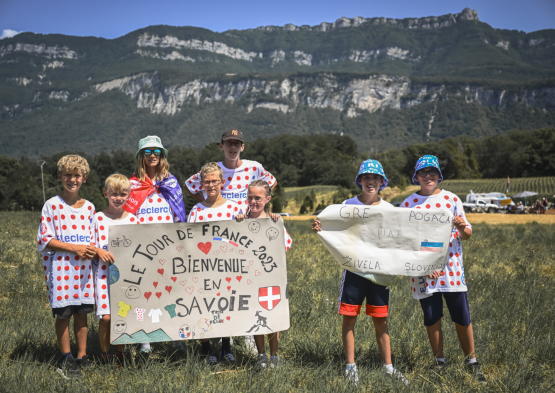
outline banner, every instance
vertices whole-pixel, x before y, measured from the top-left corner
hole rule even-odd
[[[322,230],[318,234],[323,243],[335,258],[341,267],[364,276],[377,274],[386,275],[420,276],[431,273],[435,270],[441,270],[448,261],[448,248],[453,226],[453,215],[449,210],[437,209],[396,208],[386,209],[376,206],[350,205],[330,205],[318,216]]]
[[[111,344],[122,344],[235,336],[254,334],[267,334],[288,329],[290,325],[283,223],[281,219],[276,223],[269,219],[251,219],[238,223],[234,221],[220,221],[190,224],[185,223],[111,226],[109,230],[110,252],[114,254],[116,263],[109,268],[111,320]]]

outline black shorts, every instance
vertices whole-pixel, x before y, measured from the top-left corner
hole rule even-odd
[[[340,289],[339,300],[339,314],[351,316],[355,316],[359,314],[362,307],[362,303],[366,298],[366,314],[376,317],[387,317],[389,304],[389,287],[378,285],[367,279],[347,270],[343,270],[342,280]]]
[[[443,316],[443,299],[445,299],[452,321],[462,326],[468,326],[471,322],[467,292],[435,292],[429,297],[420,299],[420,303],[424,314],[424,326],[431,326],[438,322]]]
[[[72,305],[64,307],[58,308],[52,308],[53,317],[57,317],[59,319],[66,319],[70,318],[74,314],[86,314],[94,312],[94,304],[82,304],[80,305]]]

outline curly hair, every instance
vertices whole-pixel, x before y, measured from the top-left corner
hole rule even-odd
[[[59,160],[57,164],[57,171],[61,174],[64,170],[68,172],[76,170],[79,171],[85,178],[90,173],[90,169],[88,163],[86,159],[78,155],[66,155]]]

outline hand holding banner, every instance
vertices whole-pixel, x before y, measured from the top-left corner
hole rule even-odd
[[[406,208],[382,209],[373,206],[349,205],[330,205],[318,217],[322,230],[317,234],[342,268],[357,273],[389,275],[420,276],[431,273],[435,270],[441,270],[448,261],[447,253],[453,226],[453,216],[450,211],[442,209],[410,209]]]

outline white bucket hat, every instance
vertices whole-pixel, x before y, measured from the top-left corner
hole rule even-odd
[[[161,140],[158,136],[152,135],[154,136],[148,136],[144,138],[139,141],[139,148],[136,154],[137,158],[140,152],[140,151],[146,148],[159,148],[163,151],[165,156],[167,157],[168,155],[168,151],[163,146],[161,142]]]

